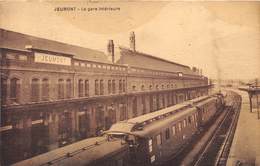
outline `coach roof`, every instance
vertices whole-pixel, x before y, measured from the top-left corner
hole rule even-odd
[[[130,119],[125,121],[119,122],[111,126],[111,128],[107,131],[104,133],[131,133],[138,129],[138,127],[144,127],[145,125],[153,123],[164,118],[166,119],[169,115],[177,114],[178,112],[182,112],[182,110],[186,109],[191,108],[193,104],[197,104],[199,102],[207,102],[210,98],[211,100],[210,96],[203,96],[198,98],[187,101],[184,102],[173,106],[162,109],[162,110],[150,113]]]
[[[107,138],[103,137],[94,137],[77,142],[51,151],[34,157],[14,164],[13,166],[20,166],[37,165],[46,166],[50,165],[57,166],[61,165],[65,166],[65,165],[69,166],[74,165],[80,166],[92,164],[98,159],[108,157],[116,152],[124,150],[127,146],[126,144],[122,144],[122,141],[119,139],[115,139],[107,142]]]

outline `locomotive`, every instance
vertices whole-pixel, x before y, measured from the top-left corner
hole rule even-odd
[[[221,108],[225,105],[224,96],[219,93],[209,96],[204,96],[169,107],[134,118],[119,122],[111,126],[109,130],[105,131],[102,136],[87,139],[46,153],[14,164],[15,166],[50,165],[66,165],[109,166],[126,166],[137,165],[141,166],[152,165],[159,165],[175,157],[191,140],[194,135],[198,132],[200,128],[207,124],[211,120],[218,110],[222,110]]]

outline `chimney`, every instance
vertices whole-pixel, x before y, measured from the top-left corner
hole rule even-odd
[[[113,40],[109,40],[107,47],[107,48],[109,59],[111,58],[112,63],[114,63],[114,45]]]
[[[136,33],[132,32],[130,34],[130,48],[132,51],[136,51],[135,46],[135,34]]]

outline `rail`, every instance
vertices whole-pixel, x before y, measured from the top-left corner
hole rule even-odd
[[[241,104],[241,97],[237,94],[232,97],[233,102],[230,106],[226,108],[227,113],[223,119],[220,124],[211,137],[209,141],[208,141],[200,154],[194,162],[195,164],[193,165],[198,166],[206,165],[208,164],[216,166],[222,166],[226,165],[230,149],[234,135],[237,123],[239,116],[239,111]]]
[[[220,124],[213,134],[210,139],[207,143],[207,144],[204,148],[201,153],[197,158],[196,163],[195,161],[194,166],[197,166],[202,165],[202,163],[201,165],[202,161],[205,157],[205,155],[208,151],[214,140],[217,136],[221,129],[224,123],[230,114],[230,109],[226,110],[226,112],[227,112],[225,116],[222,120]]]
[[[223,145],[222,146],[217,157],[217,159],[214,165],[217,166],[225,166],[229,155],[230,148],[232,144],[236,128],[239,117],[240,111],[239,111],[241,106],[241,102],[236,109],[235,107],[235,117],[233,121],[232,122],[231,127],[230,127]]]

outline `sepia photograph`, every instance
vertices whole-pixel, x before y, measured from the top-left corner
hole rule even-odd
[[[1,72],[0,95],[0,166],[206,166],[260,166],[260,1],[212,1],[174,0],[170,1],[158,0],[151,1],[105,0],[78,0],[72,1],[26,0],[16,1],[0,0],[0,48]]]

